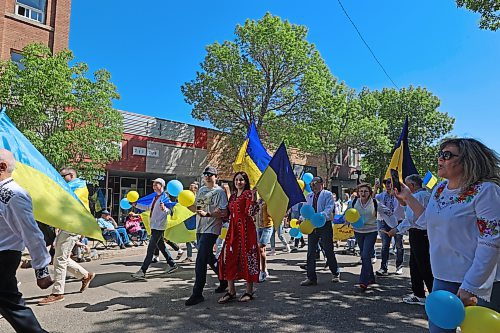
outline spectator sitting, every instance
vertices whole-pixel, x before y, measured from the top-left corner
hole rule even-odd
[[[130,235],[137,235],[139,240],[139,246],[142,246],[144,242],[147,238],[147,234],[146,230],[141,227],[142,219],[140,215],[132,212],[130,212],[125,223],[125,227],[127,231]]]
[[[127,234],[127,230],[123,227],[119,227],[115,221],[111,216],[109,211],[103,210],[101,213],[101,217],[97,220],[100,227],[103,231],[103,236],[107,234],[113,236],[116,242],[120,247],[122,249],[126,247],[131,247],[132,245]]]
[[[73,252],[74,260],[78,262],[80,262],[91,261],[90,254],[90,248],[88,245],[88,240],[85,236],[81,235],[80,234],[78,242],[76,242],[72,252]]]

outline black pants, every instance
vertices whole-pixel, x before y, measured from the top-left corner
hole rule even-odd
[[[17,286],[16,271],[19,266],[21,259],[21,252],[17,251],[0,251],[0,314],[9,322],[16,332],[28,333],[41,332],[47,332],[41,328],[41,327],[30,307],[26,307],[21,293],[19,293]]]
[[[316,259],[318,248],[318,243],[322,244],[321,245],[321,249],[323,250],[327,260],[327,264],[332,274],[336,275],[339,271],[338,266],[333,247],[333,234],[332,223],[328,220],[323,227],[314,229],[314,230],[308,237],[307,266],[307,276],[309,280],[313,281],[317,281],[316,270]]]
[[[175,251],[179,251],[180,248],[179,247],[177,244],[169,240],[167,240],[166,243],[167,244]],[[155,257],[156,256],[159,256],[159,250],[157,247],[154,252]]]
[[[147,253],[143,263],[140,269],[145,273],[151,264],[152,260],[155,250],[159,250],[163,254],[167,261],[170,266],[175,266],[175,263],[165,245],[163,238],[164,230],[158,230],[152,229],[151,232],[152,233],[150,241],[148,244]]]
[[[429,242],[426,230],[421,230],[413,228],[409,230],[410,252],[410,263],[409,261],[412,290],[415,296],[423,298],[425,297],[424,282],[427,287],[429,293],[432,292],[433,280],[434,280],[431,268],[429,249]]]
[[[298,247],[299,243],[299,242],[303,245],[301,246],[305,246],[305,241],[303,236],[299,237],[301,238],[296,238],[294,239],[294,243],[295,247]]]

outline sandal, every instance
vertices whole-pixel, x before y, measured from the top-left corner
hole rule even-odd
[[[219,305],[220,304],[225,304],[235,299],[236,297],[236,293],[232,294],[228,292],[218,300]]]
[[[245,293],[239,298],[239,302],[247,302],[254,299],[253,293]]]

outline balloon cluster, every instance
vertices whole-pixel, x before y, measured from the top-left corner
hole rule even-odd
[[[176,197],[179,204],[185,207],[188,207],[193,205],[195,201],[195,195],[192,191],[188,190],[183,190],[183,184],[178,180],[172,180],[167,183],[166,189],[169,195],[173,197]],[[126,198],[121,199],[120,203],[120,207],[125,210],[128,210],[133,206],[130,204],[136,202],[139,198],[139,193],[136,191],[131,191],[127,193]]]
[[[425,305],[425,309],[429,319],[433,324],[443,329],[455,329],[460,325],[462,333],[491,333],[500,331],[500,314],[492,309],[479,306],[469,306],[465,308],[461,300],[454,294],[448,291],[442,290],[438,290],[430,293],[426,299]]]
[[[363,227],[365,222],[363,216],[361,216],[359,212],[354,208],[348,208],[344,214],[344,217],[347,222],[351,223],[354,228],[358,228],[358,229]]]
[[[304,173],[302,176],[302,182],[304,183],[304,187],[302,188],[306,193],[306,194],[311,192],[312,190],[310,186],[310,182],[311,184],[312,180],[314,177],[311,173]],[[300,186],[300,183],[299,184]]]

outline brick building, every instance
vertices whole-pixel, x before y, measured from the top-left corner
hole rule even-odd
[[[219,181],[231,183],[233,174],[232,167],[237,151],[223,133],[203,127],[186,124],[125,111],[121,111],[124,121],[124,135],[120,144],[121,152],[121,159],[106,166],[106,176],[101,179],[99,187],[107,199],[106,207],[110,207],[113,217],[119,220],[124,212],[119,207],[120,200],[131,190],[135,190],[142,196],[152,192],[151,185],[154,178],[161,177],[167,182],[173,179],[178,179],[186,187],[193,181],[201,181],[201,176],[205,166],[210,165],[216,166],[219,171]],[[359,165],[359,155],[351,150],[339,155],[339,163],[334,172],[334,177],[331,181],[330,189],[340,195],[350,188],[355,187],[357,181],[350,178],[353,173]],[[301,176],[304,172],[309,172],[326,177],[326,172],[322,165],[322,160],[318,157],[301,154],[292,148],[290,158],[297,177]]]
[[[68,47],[71,7],[71,0],[58,1],[56,0],[4,0],[0,2],[0,26],[0,59],[5,60],[10,59],[18,63],[22,56],[20,52],[26,45],[35,42],[42,43],[48,46],[53,52],[57,52]]]

